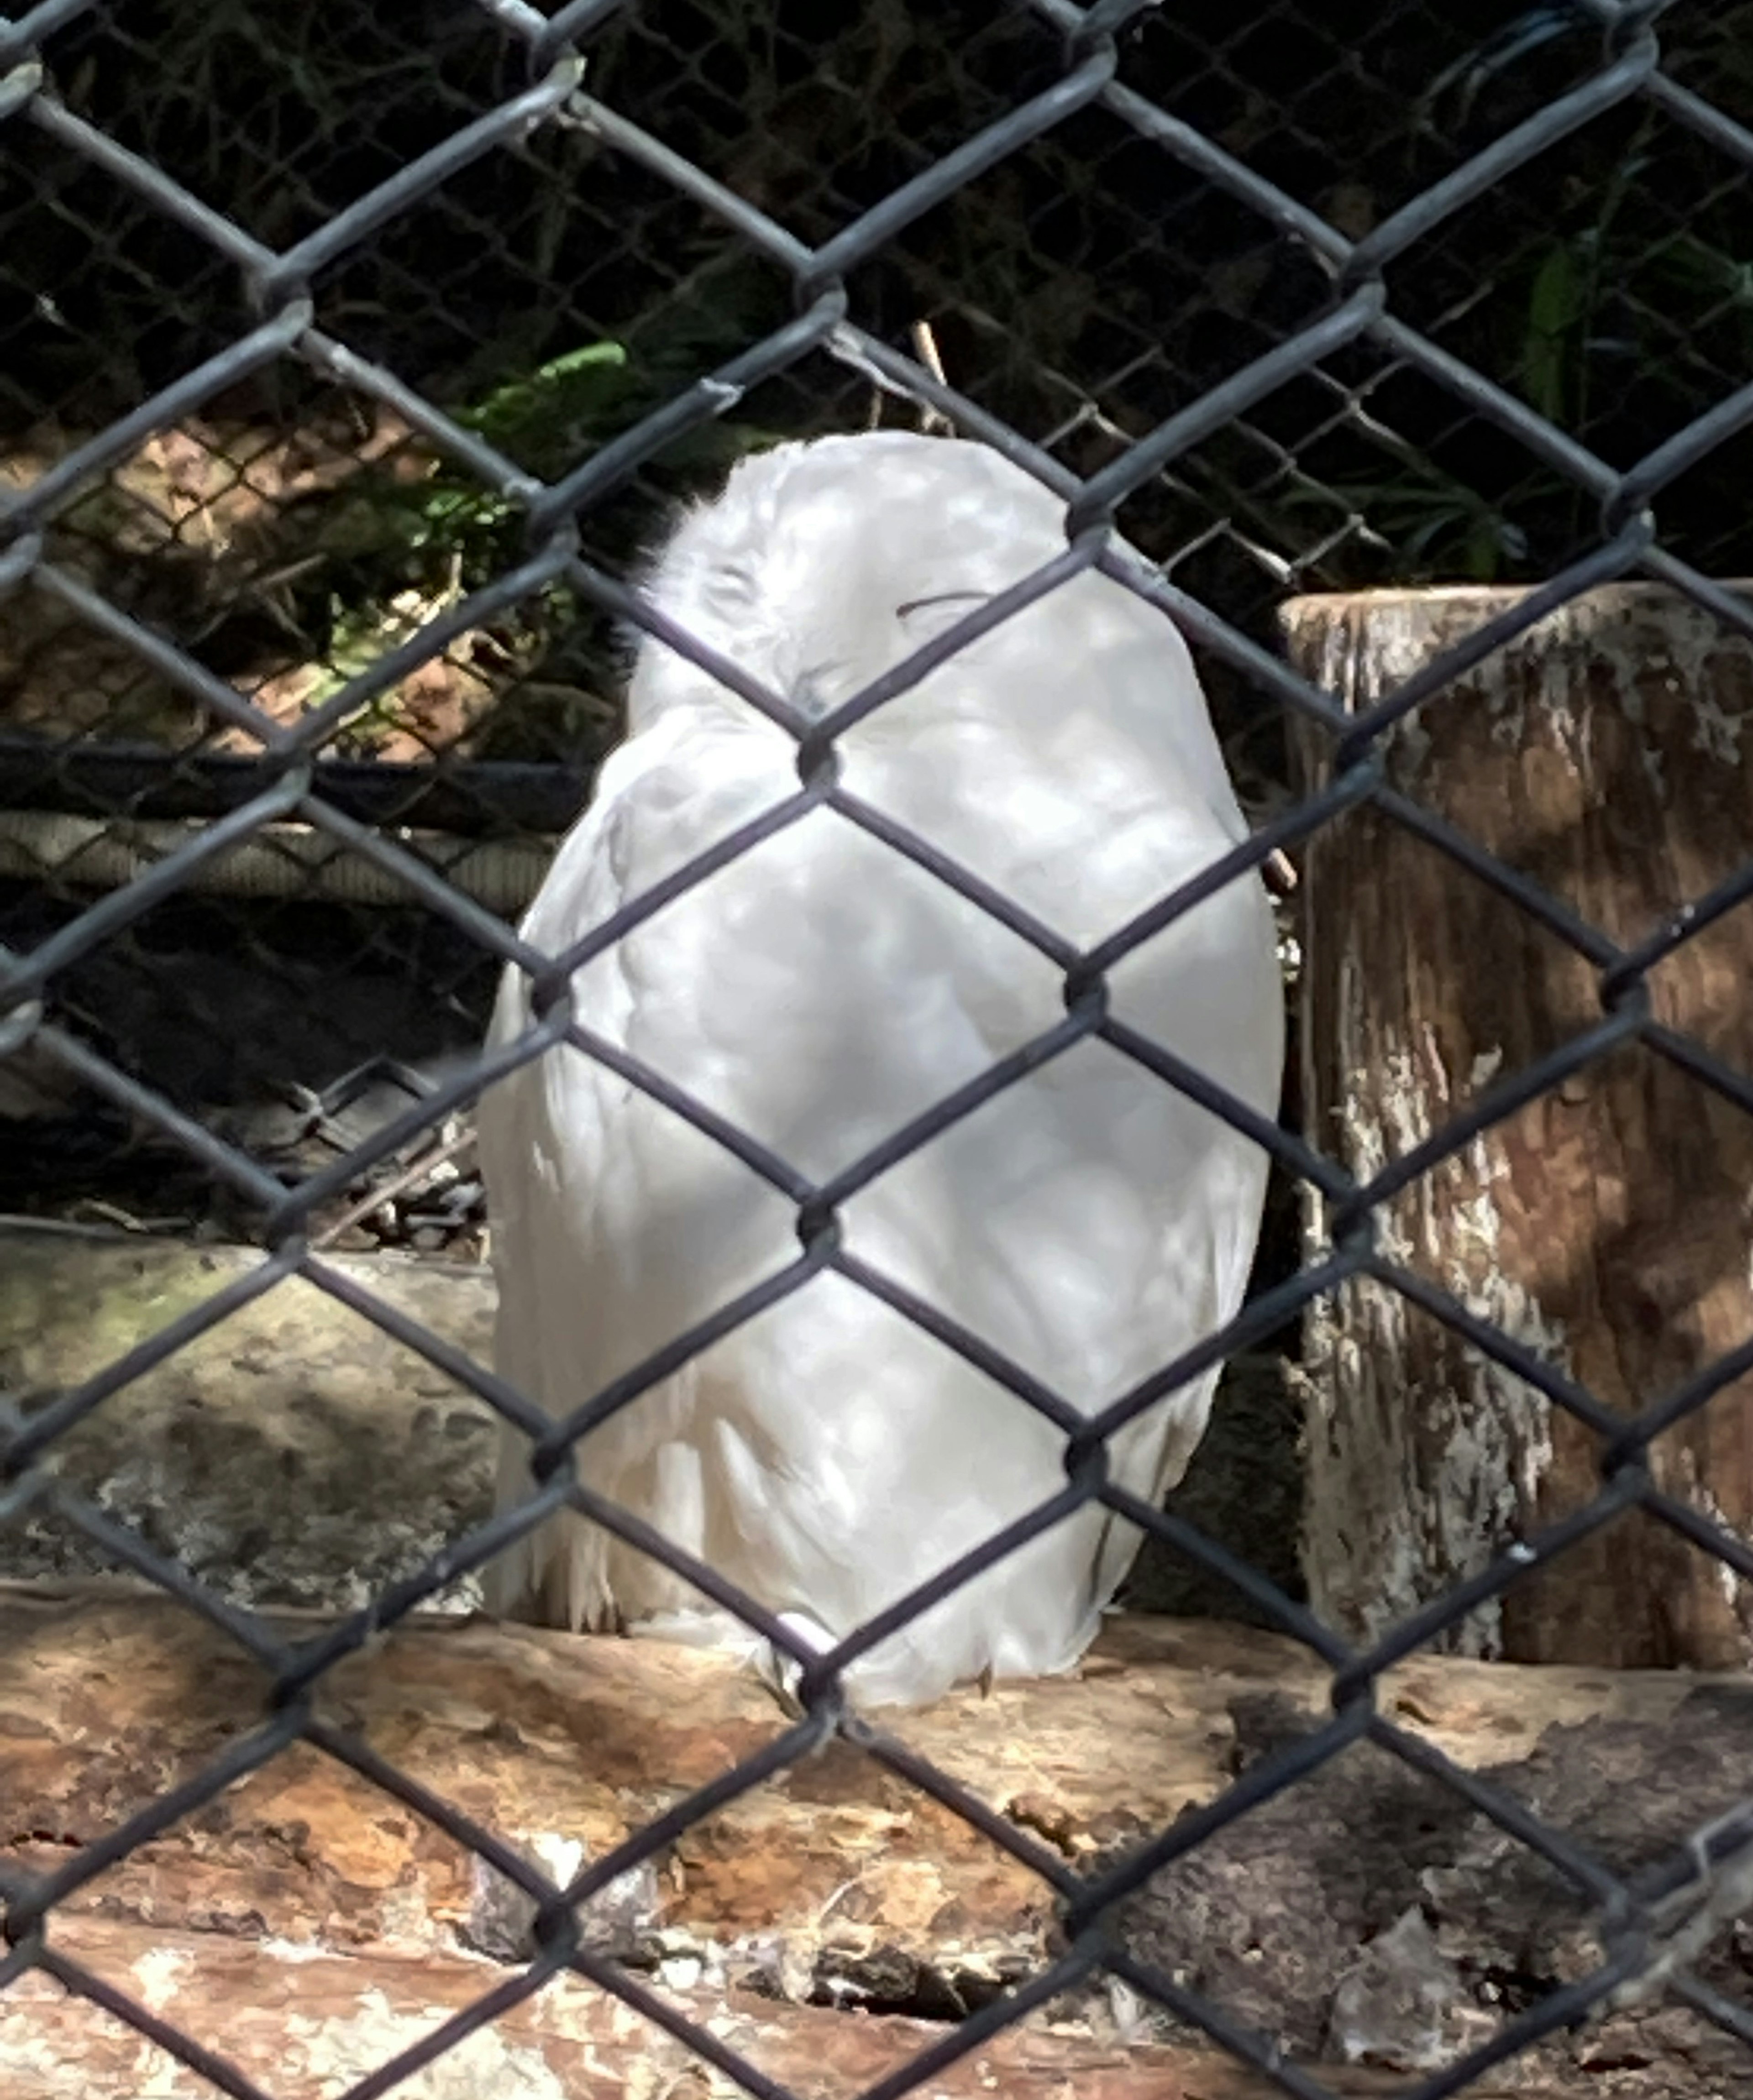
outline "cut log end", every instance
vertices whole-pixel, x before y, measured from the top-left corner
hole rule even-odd
[[[1753,1117],[1649,1043],[1608,1049],[1453,1150],[1376,1214],[1380,1249],[1506,1339],[1507,1360],[1489,1355],[1395,1291],[1360,1282],[1317,1307],[1310,1318],[1307,1574],[1315,1605],[1359,1637],[1371,1637],[1592,1500],[1602,1489],[1603,1438],[1517,1370],[1517,1358],[1579,1383],[1623,1420],[1706,1375],[1753,1334],[1747,1189],[1753,1185]],[[1387,782],[1624,950],[1671,924],[1749,856],[1753,802],[1753,646],[1681,597],[1652,586],[1613,585],[1574,601],[1464,673],[1381,739]],[[1602,1023],[1600,971],[1537,911],[1367,803],[1318,831],[1305,856],[1301,990],[1305,1127],[1365,1180],[1522,1072]],[[1579,1540],[1444,1636],[1469,1652],[1583,1664],[1729,1668],[1753,1663],[1753,1586],[1671,1524],[1634,1511]],[[1295,600],[1283,615],[1292,662],[1360,714],[1490,621],[1515,613],[1526,592],[1458,589]],[[1701,928],[1646,973],[1651,1015],[1740,1075],[1753,1071],[1753,913],[1738,911]],[[1706,1527],[1753,1538],[1753,1377],[1737,1378],[1649,1444],[1652,1482]],[[1318,788],[1327,759],[1322,732],[1298,730],[1305,788]],[[1314,1202],[1309,1235],[1320,1244],[1326,1219]]]

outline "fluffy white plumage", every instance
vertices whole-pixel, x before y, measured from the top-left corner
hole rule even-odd
[[[669,904],[576,976],[576,1017],[820,1180],[1064,1014],[1061,976],[1031,945],[832,811],[815,810]],[[581,1476],[825,1646],[1064,1485],[1063,1436],[1020,1401],[846,1279],[820,1273],[590,1434],[578,1449]],[[1266,1168],[1260,1149],[1107,1045],[1084,1041],[960,1122],[844,1206],[846,1245],[1088,1412],[1105,1405],[1233,1315],[1243,1294]],[[1216,858],[1244,832],[1188,652],[1169,621],[1115,583],[1086,574],[985,636],[841,739],[841,782],[1080,945],[1093,944]],[[687,518],[655,569],[648,600],[804,712],[817,717],[1063,549],[1062,504],[986,446],[903,433],[788,444],[740,463],[719,499]],[[721,1147],[570,1048],[522,1067],[484,1100],[479,1128],[500,1291],[499,1369],[557,1417],[798,1252],[794,1208]],[[796,747],[753,708],[667,646],[647,640],[631,679],[629,730],[523,924],[527,940],[555,954],[733,827],[797,792]],[[918,1702],[966,1678],[1055,1672],[1076,1662],[1137,1547],[1133,1529],[1092,1508],[1041,1536],[872,1651],[848,1675],[862,1701]],[[1283,1030],[1272,919],[1260,883],[1232,882],[1111,972],[1112,1010],[1269,1114],[1276,1105]],[[507,1614],[758,1648],[755,1638],[647,1556],[569,1514],[502,1555],[490,1573],[489,1604]],[[1214,1379],[1206,1376],[1132,1423],[1111,1447],[1115,1477],[1152,1499],[1178,1479],[1205,1426]],[[528,1025],[528,982],[507,973],[491,1037],[502,1044]],[[501,1458],[501,1506],[528,1492],[527,1443],[508,1431]]]

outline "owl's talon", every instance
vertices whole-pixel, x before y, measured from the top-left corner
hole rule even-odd
[[[788,1721],[794,1723],[806,1718],[806,1710],[797,1696],[795,1687],[801,1673],[798,1665],[788,1657],[783,1657],[770,1644],[763,1657],[757,1657],[754,1665],[757,1679]]]
[[[804,1718],[807,1710],[797,1693],[802,1674],[802,1665],[775,1643],[767,1641],[757,1650],[754,1661],[757,1674],[787,1717],[794,1721]],[[780,1614],[780,1623],[797,1639],[799,1643],[819,1654],[836,1646],[836,1638],[821,1625],[801,1612],[789,1612]]]

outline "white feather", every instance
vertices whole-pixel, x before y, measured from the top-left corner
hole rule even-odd
[[[576,973],[576,1016],[819,1181],[1064,1015],[1061,973],[1027,942],[833,812],[819,809],[715,873]],[[1018,1398],[847,1279],[821,1273],[642,1396],[580,1445],[582,1477],[819,1640],[837,1639],[1064,1485],[1063,1436]],[[1244,1290],[1265,1179],[1261,1149],[1107,1045],[1084,1041],[939,1136],[843,1207],[847,1246],[1088,1412],[1102,1407],[1233,1315]],[[1225,852],[1244,832],[1189,655],[1171,623],[1118,584],[1085,574],[999,627],[839,739],[842,783],[1080,946],[1098,941]],[[801,710],[818,716],[1063,549],[1063,505],[987,447],[899,433],[784,446],[740,464],[719,499],[682,523],[649,585],[650,602]],[[483,1101],[480,1132],[501,1294],[499,1369],[556,1417],[798,1253],[794,1207],[717,1144],[575,1048],[525,1065]],[[647,640],[631,680],[629,729],[523,924],[526,940],[555,954],[732,828],[797,791],[792,739],[680,654]],[[849,1677],[863,1700],[921,1701],[963,1678],[1058,1671],[1076,1662],[1137,1549],[1137,1533],[1091,1507],[1031,1542],[874,1649]],[[1279,1083],[1282,1017],[1271,916],[1252,876],[1208,899],[1111,973],[1112,1010],[1269,1114]],[[569,1514],[505,1554],[490,1573],[496,1608],[576,1626],[613,1624],[754,1649],[753,1636],[648,1557]],[[1214,1378],[1171,1395],[1112,1443],[1115,1477],[1150,1498],[1177,1480],[1206,1423]],[[492,1033],[503,1044],[529,1025],[528,982],[507,973]],[[526,1440],[506,1432],[501,1505],[528,1493]]]

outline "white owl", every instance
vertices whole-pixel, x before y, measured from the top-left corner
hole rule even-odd
[[[576,973],[574,1017],[821,1183],[1066,1015],[1064,973],[1027,940],[839,813],[818,807],[678,896]],[[585,1436],[580,1476],[824,1648],[1065,1486],[1065,1434],[1022,1400],[853,1280],[825,1271],[723,1338]],[[1244,1293],[1267,1167],[1261,1149],[1112,1047],[1086,1039],[1040,1065],[860,1189],[841,1209],[846,1248],[1087,1414],[1108,1404],[1230,1317]],[[987,633],[838,739],[841,785],[1082,948],[1099,942],[1230,849],[1245,832],[1187,650],[1169,620],[1118,584],[1086,572]],[[882,432],[784,445],[740,463],[718,499],[687,516],[654,569],[647,602],[814,719],[1064,549],[1063,502],[985,445]],[[799,1253],[797,1206],[709,1136],[569,1045],[521,1067],[483,1099],[479,1136],[492,1221],[499,1370],[557,1418]],[[629,727],[523,924],[528,942],[555,955],[737,826],[797,793],[797,746],[752,705],[666,645],[643,642],[629,690]],[[1134,1529],[1096,1505],[1075,1512],[882,1641],[847,1673],[862,1702],[925,1701],[960,1679],[1062,1671],[1077,1662],[1138,1546]],[[1282,1054],[1281,992],[1269,902],[1252,875],[1208,898],[1111,971],[1111,1010],[1268,1115],[1275,1110]],[[765,1651],[757,1637],[651,1558],[569,1512],[508,1551],[489,1571],[489,1605],[504,1614]],[[1177,1480],[1205,1426],[1215,1376],[1174,1392],[1111,1440],[1113,1477],[1151,1500]],[[529,983],[514,969],[503,981],[491,1041],[506,1044],[530,1025]],[[501,1455],[501,1507],[530,1491],[527,1440],[508,1429]]]

